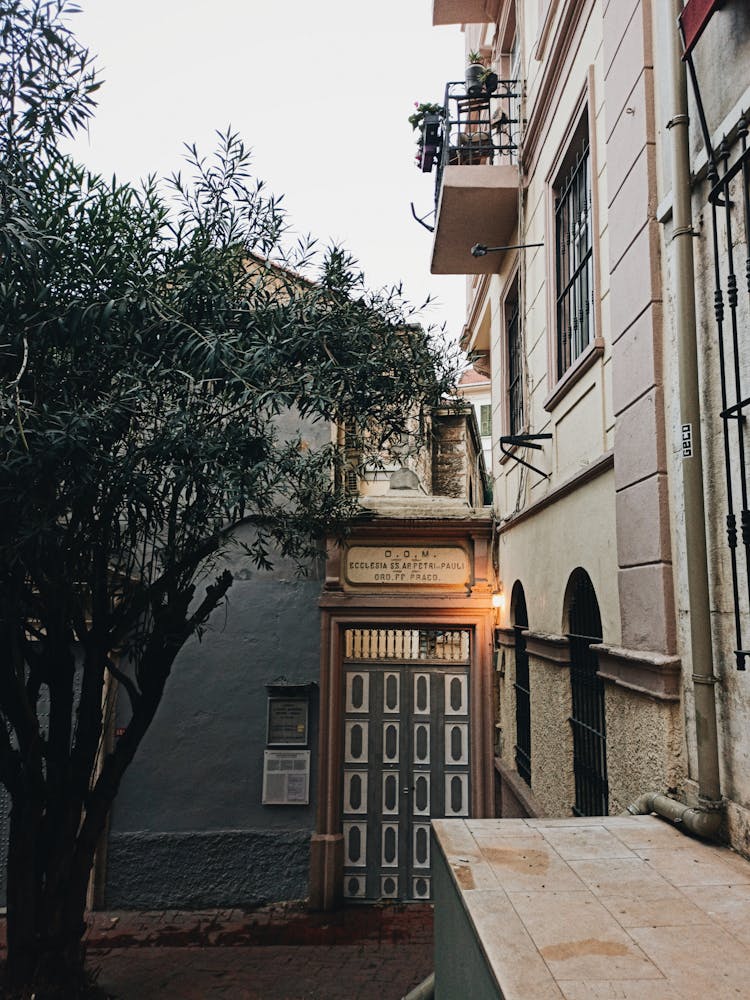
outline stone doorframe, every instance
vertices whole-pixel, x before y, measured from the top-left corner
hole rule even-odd
[[[493,654],[493,614],[491,593],[484,591],[479,594],[440,594],[356,595],[324,594],[322,599],[320,705],[320,736],[318,760],[318,790],[316,827],[311,846],[310,901],[313,909],[330,910],[340,904],[342,895],[344,844],[341,826],[343,758],[343,636],[345,627],[384,627],[433,628],[446,627],[467,628],[472,631],[471,657],[469,670],[471,725],[470,745],[471,807],[472,816],[485,818],[494,816],[494,769],[493,753],[494,717],[492,672]]]

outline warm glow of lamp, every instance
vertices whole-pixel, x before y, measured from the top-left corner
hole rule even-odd
[[[492,593],[492,605],[495,615],[495,620],[497,621],[500,615],[505,610],[505,595],[501,586]]]

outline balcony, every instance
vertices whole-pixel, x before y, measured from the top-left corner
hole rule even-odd
[[[496,254],[474,258],[469,251],[473,245],[502,246],[511,241],[517,221],[518,188],[519,184],[516,158],[518,145],[518,81],[499,81],[490,92],[467,94],[465,82],[448,83],[435,152],[437,163],[436,190],[436,215],[431,272],[437,274],[473,274],[494,273],[502,261]]]
[[[500,0],[433,0],[433,25],[461,24],[472,23],[494,23],[498,15]]]

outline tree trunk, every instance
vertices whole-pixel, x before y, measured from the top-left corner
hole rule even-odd
[[[30,981],[36,962],[36,923],[37,897],[36,862],[39,818],[30,799],[19,796],[13,804],[10,817],[7,889],[7,923],[8,949],[7,976],[8,986],[17,988]]]
[[[14,806],[11,816],[8,877],[8,958],[6,976],[6,990],[11,995],[34,995],[35,1000],[72,1000],[86,984],[84,936],[86,892],[91,865],[77,853],[75,864],[72,858],[63,859],[59,851],[52,851],[53,857],[43,858],[39,848],[40,815],[34,816],[29,809],[19,810]]]
[[[11,812],[8,879],[8,957],[5,992],[42,1000],[75,1000],[87,985],[84,936],[86,895],[96,847],[123,777],[155,715],[175,658],[185,641],[218,604],[231,584],[231,574],[225,571],[212,586],[191,618],[186,616],[193,589],[183,592],[160,612],[140,662],[141,690],[135,692],[131,718],[122,737],[104,760],[97,778],[93,781],[101,727],[101,657],[93,654],[84,659],[84,680],[78,707],[75,745],[65,754],[70,741],[67,720],[71,711],[73,674],[67,661],[49,687],[52,708],[45,755],[46,769],[42,766],[39,737],[30,741],[25,766],[21,766]]]

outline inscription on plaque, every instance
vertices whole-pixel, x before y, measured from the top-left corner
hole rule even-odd
[[[270,745],[307,744],[308,705],[307,700],[295,699],[271,698],[268,705],[268,730],[267,743]]]
[[[458,546],[417,546],[411,547],[353,546],[347,551],[345,567],[346,577],[349,582],[355,584],[430,585],[459,585],[467,582],[469,577],[469,562],[466,552]]]

